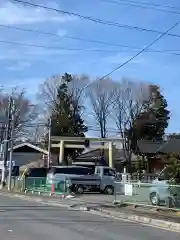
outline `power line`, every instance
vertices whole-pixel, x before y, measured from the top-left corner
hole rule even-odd
[[[121,24],[117,22],[107,21],[109,20],[103,20],[98,18],[87,16],[82,15],[77,13],[66,11],[60,10],[56,8],[53,8],[42,5],[37,4],[28,2],[27,1],[19,0],[11,0],[11,1],[22,4],[25,6],[37,7],[38,8],[44,9],[49,11],[53,11],[57,13],[62,14],[78,17],[82,19],[94,22],[99,24],[111,26],[121,28],[125,28],[130,30],[134,30],[141,31],[150,32],[158,34],[163,34],[163,32],[156,30],[144,28],[141,27],[124,24]],[[180,37],[179,35],[173,34],[165,34],[168,36],[176,37]]]
[[[160,7],[165,8],[176,9],[180,9],[179,7],[170,5],[164,5],[155,3],[145,2],[140,1],[142,2],[131,0],[120,0],[118,1],[123,1],[128,2],[141,4],[149,6]]]
[[[25,43],[21,42],[17,42],[4,40],[0,40],[0,43],[15,45],[21,46],[24,47],[34,47],[44,49],[60,50],[71,51],[77,51],[81,52],[85,51],[90,52],[110,52],[108,53],[115,52],[113,53],[121,52],[126,53],[124,52],[137,52],[139,48],[136,51],[134,47],[134,51],[133,50],[129,51],[130,50],[125,51],[120,49],[115,50],[105,49],[88,49],[74,48],[56,47],[44,45],[32,44]],[[146,52],[156,53],[160,53],[169,55],[180,56],[180,52],[180,50],[159,50],[152,49],[149,51]],[[133,49],[133,47],[127,46],[126,47]],[[177,51],[177,52],[171,52],[173,51]],[[179,51],[179,53],[177,53],[178,51]]]
[[[93,39],[79,37],[71,36],[67,35],[61,36],[55,33],[50,32],[46,32],[37,30],[24,28],[12,26],[8,25],[0,24],[0,27],[11,29],[18,30],[20,31],[34,33],[39,34],[52,36],[57,37],[61,39],[66,38],[74,40],[77,40],[86,42],[90,42],[95,43],[102,44],[110,46],[122,47],[131,48],[130,46],[126,45],[119,44],[107,42],[102,41]],[[135,48],[139,49],[138,47],[132,47],[134,50]],[[180,38],[180,35],[179,36]]]
[[[27,127],[33,128],[38,126],[39,127],[48,127],[48,124],[46,123],[39,123],[35,124],[26,124],[28,125],[24,124],[23,127],[25,128],[29,128]],[[100,130],[100,129],[93,127],[95,126],[91,127],[93,126],[87,124],[88,131],[95,131],[99,132]],[[115,128],[108,128],[106,129],[110,132],[116,132],[119,130]],[[71,126],[71,128],[77,128],[77,126]],[[63,126],[62,127],[63,129]]]
[[[163,5],[154,6],[152,5],[144,5],[146,4],[141,2],[135,1],[126,1],[122,0],[118,1],[114,0],[101,0],[99,1],[106,2],[118,5],[124,5],[133,7],[137,8],[148,9],[156,11],[165,12],[165,13],[178,14],[179,16],[180,12],[172,10],[157,8],[158,7],[163,7]]]
[[[73,16],[74,16],[91,21],[102,24],[114,26],[122,27],[122,26],[130,29],[134,29],[143,31],[145,29],[134,26],[125,25],[121,25],[118,23],[111,22],[109,21],[105,21],[100,19],[87,16],[83,16],[83,15],[72,12],[65,11],[54,8],[48,7],[42,5],[31,3],[26,1],[18,0],[12,0],[12,1],[26,5],[27,5],[44,9],[57,12],[57,13],[66,14]],[[116,68],[101,78],[102,79],[110,75],[128,63],[134,59],[142,53],[148,50],[149,48],[150,47],[159,40],[166,35],[169,35],[169,31],[170,31],[179,24],[180,21],[179,21],[176,23],[170,28],[166,31],[165,32],[161,32],[154,30],[150,30],[146,29],[145,31],[149,31],[153,32],[160,33],[160,36],[151,43],[146,47],[144,48],[132,57]]]
[[[57,47],[49,46],[45,45],[31,44],[20,42],[10,41],[4,40],[0,40],[0,43],[2,43],[16,45],[22,46],[33,47],[39,48],[50,49],[59,50],[76,51],[80,51],[97,52],[116,52],[117,54],[117,51],[121,51],[121,50],[99,49],[89,49],[73,48]]]
[[[102,77],[101,80],[109,76],[116,71],[122,67],[130,62],[142,53],[146,51],[153,45],[158,41],[163,38],[166,34],[177,26],[180,22],[180,19],[179,21],[175,23],[172,27],[169,28],[162,34],[147,46],[140,51],[132,57],[130,58],[119,66],[114,69]]]
[[[75,40],[83,41],[86,42],[90,42],[108,45],[112,46],[116,46],[130,49],[138,51],[138,50],[142,48],[138,47],[132,46],[127,45],[110,43],[92,39],[80,38],[82,37],[64,36],[62,37],[57,34],[49,32],[45,32],[37,30],[30,29],[12,26],[1,24],[0,23],[0,27],[8,28],[9,29],[13,29],[21,31],[36,33],[44,35],[48,35],[53,36],[60,38],[69,38]],[[116,52],[121,51],[123,50],[117,49],[118,50],[100,49],[80,49],[57,47],[52,47],[44,45],[31,44],[16,42],[8,41],[4,40],[0,40],[1,43],[14,44],[25,46],[42,48],[67,50],[74,51],[93,51],[97,52],[101,51],[108,52]],[[165,54],[176,55],[178,56],[180,54],[175,53],[175,51],[180,51],[180,50],[166,50],[168,49],[163,50],[153,49],[152,48],[147,52],[167,53]]]
[[[61,36],[55,33],[47,32],[36,30],[24,28],[12,26],[8,25],[0,24],[0,27],[11,29],[27,32],[39,34],[52,36],[57,37],[61,39],[66,38],[76,40],[87,42],[89,42],[101,44],[112,46],[121,47],[125,47],[129,48],[129,46],[125,45],[118,44],[107,42],[102,41],[98,40],[85,38],[72,36],[67,35]],[[132,47],[135,48],[137,47]],[[179,36],[180,38],[180,35]]]

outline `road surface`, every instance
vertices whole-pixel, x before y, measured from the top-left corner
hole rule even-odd
[[[102,240],[162,240],[160,239],[167,240],[171,239],[176,240],[180,240],[180,234],[160,229],[148,227],[133,223],[115,220],[101,216],[95,215],[85,212],[70,210],[64,208],[47,206],[15,198],[11,198],[0,195],[0,238],[4,240],[57,240],[61,239],[66,240],[95,240],[93,239]]]

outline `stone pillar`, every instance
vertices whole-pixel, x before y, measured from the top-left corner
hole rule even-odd
[[[62,164],[64,160],[64,142],[62,139],[60,142],[59,156],[59,164]]]
[[[109,167],[113,168],[113,145],[111,141],[109,143]]]

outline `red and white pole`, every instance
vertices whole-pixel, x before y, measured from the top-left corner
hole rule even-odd
[[[55,193],[55,184],[52,184],[51,188],[51,192],[54,193]]]

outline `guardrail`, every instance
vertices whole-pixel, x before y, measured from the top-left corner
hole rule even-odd
[[[140,183],[126,182],[116,182],[115,185],[115,191],[114,195],[115,199],[113,199],[117,202],[125,202],[136,205],[141,205],[162,208],[176,209],[180,210],[180,185],[172,185],[159,182],[157,183],[144,183],[138,182]]]

